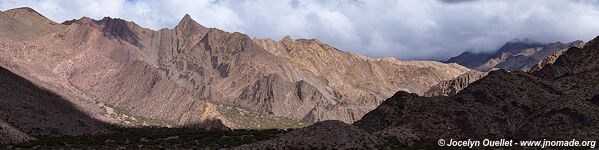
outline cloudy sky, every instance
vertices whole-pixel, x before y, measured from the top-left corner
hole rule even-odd
[[[109,16],[133,21],[143,26],[154,29],[173,28],[186,12],[195,20],[204,26],[219,28],[231,32],[235,31],[245,33],[253,37],[279,39],[286,35],[290,35],[294,38],[316,38],[341,49],[375,57],[391,56],[403,59],[445,59],[467,50],[474,51],[493,51],[508,41],[518,39],[528,39],[541,42],[570,41],[579,39],[590,40],[599,34],[599,2],[592,0],[424,0],[332,0],[328,1],[314,0],[155,0],[149,1],[133,0],[0,0],[0,10],[26,6],[33,8],[47,17],[57,22],[88,16],[99,19],[105,16]]]

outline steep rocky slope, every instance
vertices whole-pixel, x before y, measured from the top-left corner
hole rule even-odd
[[[495,52],[493,53],[480,53],[476,54],[471,52],[465,52],[459,56],[453,57],[446,62],[456,63],[481,71],[488,71],[494,68],[503,69],[510,71],[518,70],[527,71],[537,64],[542,62],[547,57],[557,52],[566,50],[571,47],[581,47],[585,43],[581,41],[575,41],[567,43],[556,42],[554,43],[544,44],[528,41],[513,41],[507,43]]]
[[[292,39],[288,37],[278,41],[267,39],[252,39],[242,33],[231,33],[216,29],[203,27],[186,15],[174,29],[163,29],[156,31],[141,27],[132,22],[107,17],[97,21],[86,17],[57,24],[26,7],[1,12],[2,20],[0,43],[0,64],[12,71],[19,71],[40,82],[58,87],[58,92],[71,93],[90,103],[97,103],[114,109],[129,116],[165,125],[175,125],[198,124],[206,120],[219,120],[226,125],[235,128],[294,127],[321,120],[339,120],[350,123],[360,118],[367,112],[373,109],[385,98],[400,90],[422,94],[430,87],[442,81],[449,80],[470,70],[459,65],[425,61],[402,61],[389,58],[370,58],[341,51],[316,40]],[[243,112],[250,114],[241,119],[236,116]],[[270,126],[259,124],[266,122],[282,126]],[[295,122],[292,126],[281,122]]]
[[[503,70],[493,71],[483,78],[473,83],[455,95],[448,97],[435,97],[427,98],[403,92],[398,92],[392,97],[388,99],[376,109],[370,112],[354,124],[369,132],[389,140],[406,144],[422,141],[432,142],[442,138],[463,139],[480,139],[484,138],[497,139],[505,138],[512,139],[594,139],[599,138],[599,133],[597,124],[599,119],[599,107],[595,101],[599,94],[599,49],[599,37],[586,44],[582,49],[573,47],[568,50],[552,64],[548,64],[539,71],[528,73],[518,71],[512,72],[507,72]]]

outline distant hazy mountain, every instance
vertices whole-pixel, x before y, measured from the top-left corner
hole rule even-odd
[[[67,101],[82,101],[90,103],[110,114],[117,114],[116,123],[134,126],[152,123],[165,126],[190,125],[219,119],[225,125],[232,128],[277,128],[300,127],[312,122],[327,120],[340,120],[347,123],[356,121],[398,90],[422,94],[432,86],[472,70],[459,65],[428,61],[403,61],[390,58],[371,58],[342,51],[316,40],[284,38],[279,41],[268,39],[253,39],[242,33],[231,33],[213,28],[207,28],[199,24],[186,15],[174,29],[163,29],[156,31],[139,26],[132,22],[108,17],[98,20],[85,17],[58,24],[29,8],[19,8],[0,12],[0,65],[11,71],[18,72],[40,83],[55,86],[52,92],[76,95],[78,100],[66,98]]]
[[[446,61],[461,64],[479,71],[471,71],[450,80],[441,82],[436,85],[431,87],[424,95],[427,96],[447,96],[455,94],[472,83],[485,76],[489,71],[493,70],[502,69],[510,71],[535,71],[539,70],[545,65],[553,63],[559,56],[572,47],[576,47],[581,48],[585,43],[581,41],[575,41],[565,44],[560,42],[545,44],[534,43],[529,41],[521,41],[517,42],[509,42],[501,48],[494,54],[490,53],[477,53],[465,52],[458,56],[454,57]]]
[[[562,51],[572,47],[581,47],[585,43],[582,41],[575,41],[567,43],[562,43],[560,42],[545,44],[528,41],[513,41],[507,43],[495,52],[493,53],[479,53],[465,52],[455,57],[450,58],[447,62],[450,63],[457,63],[476,70],[483,71],[487,71],[494,68],[503,69],[510,71],[518,70],[527,71],[550,55],[558,51]]]

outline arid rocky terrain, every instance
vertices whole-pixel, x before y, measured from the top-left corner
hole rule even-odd
[[[457,64],[447,64],[431,61],[404,61],[391,58],[372,58],[342,51],[314,39],[294,39],[287,37],[279,40],[251,38],[243,33],[232,33],[213,28],[205,28],[186,14],[174,29],[151,30],[121,19],[108,17],[98,20],[85,17],[60,23],[53,22],[31,8],[17,8],[0,12],[0,66],[31,82],[35,86],[60,96],[61,102],[70,103],[88,117],[108,124],[132,127],[156,126],[173,127],[194,125],[204,128],[243,128],[258,129],[303,127],[317,121],[336,120],[351,124],[376,107],[384,100],[399,90],[423,95],[431,87],[443,81],[449,80],[472,70]],[[22,132],[35,138],[38,131],[29,131],[27,126],[6,122],[2,125],[12,128],[6,132]],[[7,114],[21,112],[29,108],[2,108]],[[53,136],[72,135],[58,131],[48,134]],[[3,98],[2,100],[20,105],[18,99],[11,100]],[[32,114],[27,119],[38,117],[44,114]],[[16,116],[6,115],[7,120],[14,120]],[[58,106],[51,109],[62,109]]]
[[[288,36],[280,40],[251,38],[245,34],[204,27],[186,14],[174,29],[152,30],[122,19],[107,17],[97,20],[85,17],[59,23],[53,22],[29,7],[0,11],[0,148],[58,149],[63,148],[130,149],[232,148],[237,149],[374,149],[427,148],[441,138],[464,139],[594,139],[599,138],[599,54],[599,37],[585,43],[580,41],[544,44],[527,41],[509,42],[493,54],[467,52],[444,63],[431,61],[404,61],[391,58],[372,58],[339,50],[316,39],[294,39]]]

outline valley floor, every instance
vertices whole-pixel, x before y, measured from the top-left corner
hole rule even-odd
[[[201,129],[187,128],[117,128],[115,127],[111,133],[103,135],[67,137],[51,137],[39,138],[39,140],[12,145],[8,145],[0,146],[0,149],[50,149],[73,148],[77,149],[81,148],[104,149],[187,149],[203,148],[212,149],[229,148],[258,141],[272,139],[290,131],[288,130],[242,130],[220,131],[209,131]]]

